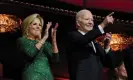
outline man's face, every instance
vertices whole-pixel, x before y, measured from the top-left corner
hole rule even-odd
[[[80,15],[78,20],[77,21],[78,29],[81,30],[85,32],[87,32],[93,29],[94,24],[93,19],[92,13],[90,11],[86,11],[84,12]]]

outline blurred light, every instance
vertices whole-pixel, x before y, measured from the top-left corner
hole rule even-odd
[[[20,19],[13,15],[4,14],[0,14],[0,33],[6,32],[15,31],[16,28],[20,28],[19,27],[21,23],[21,19]]]
[[[130,37],[123,34],[112,34],[112,39],[110,43],[110,46],[113,51],[115,51],[122,50],[126,48],[133,43],[133,37]],[[103,40],[104,36],[102,36],[98,38],[97,37],[97,41],[103,46],[104,45]]]

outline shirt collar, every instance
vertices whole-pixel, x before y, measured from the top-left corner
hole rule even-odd
[[[87,34],[86,33],[80,30],[77,30],[83,35]]]

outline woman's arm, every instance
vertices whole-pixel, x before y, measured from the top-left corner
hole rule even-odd
[[[47,26],[46,27],[45,32],[43,38],[39,41],[38,42],[36,45],[37,49],[40,50],[43,45],[46,41],[49,35],[49,32],[48,32],[52,24],[52,22],[48,22]]]
[[[52,43],[52,48],[53,52],[52,59],[53,62],[58,62],[59,60],[59,53],[56,39],[56,32],[58,27],[58,23],[57,22],[54,28],[53,27],[51,31]]]
[[[17,48],[19,51],[32,58],[37,55],[37,54],[40,50],[37,49],[35,45],[36,43],[26,40],[26,38],[22,37],[23,38],[19,38],[17,41]]]

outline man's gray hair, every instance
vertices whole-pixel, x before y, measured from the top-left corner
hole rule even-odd
[[[90,12],[90,11],[86,9],[84,9],[80,10],[78,13],[77,11],[76,17],[76,21],[77,21],[85,14],[83,13],[89,12]]]

